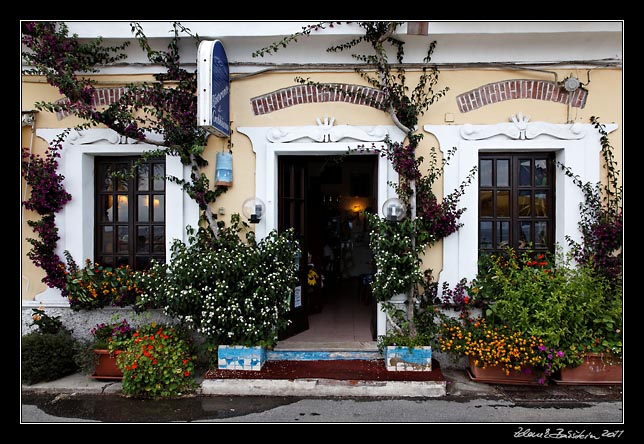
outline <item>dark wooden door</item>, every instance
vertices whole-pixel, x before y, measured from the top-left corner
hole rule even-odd
[[[288,317],[291,321],[290,325],[279,333],[278,339],[282,340],[301,332],[309,329],[308,314],[308,307],[309,303],[306,288],[307,257],[308,243],[306,225],[307,163],[305,158],[289,156],[279,156],[278,173],[279,180],[278,191],[279,199],[278,204],[279,222],[278,231],[283,231],[292,227],[300,244],[301,255],[293,260],[298,260],[300,281],[291,299],[291,307]]]

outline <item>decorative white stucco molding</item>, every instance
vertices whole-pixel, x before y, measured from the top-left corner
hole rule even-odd
[[[457,148],[443,175],[443,185],[445,196],[458,187],[473,167],[478,165],[479,152],[554,151],[556,161],[573,169],[583,182],[597,183],[600,179],[601,162],[600,157],[600,135],[592,124],[559,124],[544,122],[529,122],[529,118],[518,112],[506,122],[488,125],[425,125],[423,129],[437,138],[440,148],[444,152],[452,148]],[[459,206],[466,209],[461,218],[463,225],[458,231],[443,240],[443,267],[439,279],[453,285],[462,278],[473,279],[477,274],[478,222],[478,189],[477,180],[466,189]],[[583,199],[583,194],[561,170],[557,168],[555,183],[556,192],[555,207],[555,243],[567,250],[566,234],[579,241],[578,223],[580,219],[579,205]],[[617,128],[617,124],[606,124],[606,130],[609,134]]]
[[[271,142],[280,142],[285,143],[305,139],[317,142],[338,142],[345,139],[351,139],[357,141],[372,142],[383,141],[388,134],[388,130],[386,126],[364,127],[345,125],[334,126],[335,118],[325,117],[323,122],[320,118],[316,119],[317,125],[293,127],[273,127],[267,133],[267,139]]]
[[[583,138],[585,134],[585,130],[584,125],[577,123],[570,125],[564,125],[545,122],[530,122],[530,116],[525,116],[520,112],[516,115],[511,116],[512,123],[501,123],[494,125],[480,125],[464,124],[460,130],[462,138],[466,140],[482,140],[499,135],[503,135],[516,140],[533,139],[538,136],[542,135],[546,135],[565,140],[575,140]]]
[[[72,196],[72,200],[66,204],[61,213],[56,214],[56,224],[60,238],[56,252],[62,259],[64,250],[69,251],[78,264],[84,263],[85,259],[94,257],[94,157],[115,155],[122,156],[136,156],[159,147],[144,143],[136,143],[131,139],[123,137],[109,129],[88,129],[81,132],[71,130],[68,136],[62,144],[61,157],[59,161],[59,171],[65,176],[64,183],[65,188]],[[174,239],[186,240],[185,228],[188,224],[197,226],[199,215],[198,205],[192,200],[186,197],[180,185],[167,181],[166,186],[166,257],[170,257],[170,247]],[[181,179],[190,178],[190,167],[184,167],[178,156],[166,156],[166,174]],[[50,144],[57,139],[64,129],[38,129],[36,135]],[[52,297],[52,292],[61,293],[55,289],[49,289],[35,298],[48,303],[56,299]]]
[[[110,129],[105,128],[103,129],[98,129],[84,130],[80,131],[75,129],[71,130],[66,141],[73,145],[82,145],[91,144],[99,142],[114,144],[136,144],[137,140],[126,137],[119,134],[115,131]]]

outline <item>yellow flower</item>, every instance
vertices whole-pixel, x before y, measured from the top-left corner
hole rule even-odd
[[[319,276],[315,270],[313,269],[311,269],[308,271],[307,280],[308,285],[313,286],[317,283],[317,280]]]

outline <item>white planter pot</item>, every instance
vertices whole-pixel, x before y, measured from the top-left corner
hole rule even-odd
[[[257,346],[253,347],[241,346],[234,346],[220,345],[218,348],[218,368],[230,370],[253,370],[260,371],[266,361],[266,352],[265,348]]]
[[[385,350],[385,363],[388,371],[432,371],[432,350],[431,346],[408,347],[392,346],[388,346]]]

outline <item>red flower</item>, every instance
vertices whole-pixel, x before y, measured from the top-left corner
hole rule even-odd
[[[186,377],[190,376],[190,372],[191,371],[187,370],[184,372],[184,376]]]

